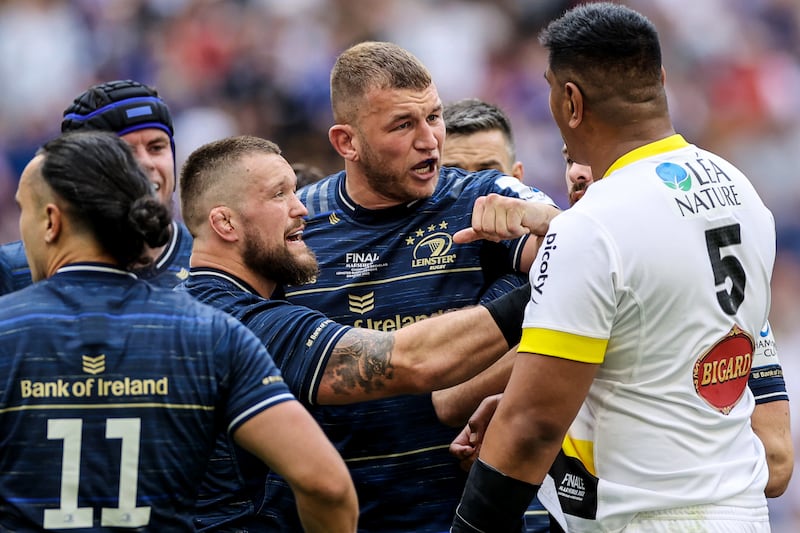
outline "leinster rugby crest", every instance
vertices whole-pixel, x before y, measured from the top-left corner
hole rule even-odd
[[[428,270],[444,270],[448,264],[454,264],[457,255],[451,252],[453,244],[452,236],[446,232],[448,224],[445,220],[437,224],[431,224],[427,227],[418,229],[406,237],[406,244],[413,247],[411,267],[416,269],[421,268]]]
[[[754,343],[752,338],[738,326],[734,326],[729,333],[715,344],[702,356],[694,364],[693,379],[695,389],[699,396],[708,404],[722,413],[727,415],[741,398],[747,385],[750,373],[754,348]]]

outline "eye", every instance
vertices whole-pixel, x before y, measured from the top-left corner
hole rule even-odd
[[[439,120],[440,119],[440,115],[438,114],[432,114],[428,116],[427,119],[429,123],[433,123]]]
[[[411,122],[409,121],[407,121],[400,124],[395,128],[398,130],[402,130],[407,129],[411,126]]]

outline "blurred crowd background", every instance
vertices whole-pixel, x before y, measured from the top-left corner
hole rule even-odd
[[[547,57],[536,40],[539,29],[575,1],[559,0],[0,0],[0,243],[18,239],[17,212],[13,199],[19,174],[38,146],[58,133],[62,111],[86,87],[100,81],[131,78],[155,86],[174,114],[178,165],[201,143],[242,132],[276,140],[290,162],[304,162],[331,174],[343,166],[326,139],[332,121],[328,95],[328,74],[337,54],[355,42],[368,39],[394,41],[417,55],[430,68],[444,103],[475,95],[502,107],[512,119],[519,159],[525,164],[527,182],[548,192],[562,207],[566,207],[560,137],[549,115],[544,69]],[[691,142],[721,154],[745,170],[775,215],[778,232],[778,256],[774,276],[771,319],[792,397],[795,447],[800,454],[800,358],[800,224],[800,180],[796,157],[800,152],[800,2],[794,0],[630,0],[623,2],[651,17],[661,33],[671,110],[676,128]],[[773,528],[777,533],[800,531],[800,467],[787,494],[771,503]]]

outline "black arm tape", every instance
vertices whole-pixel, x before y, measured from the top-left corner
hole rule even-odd
[[[450,533],[494,533],[517,532],[521,530],[524,512],[538,492],[540,485],[535,485],[507,476],[485,463],[481,459],[477,459],[470,470],[467,482],[460,503],[457,508]]]
[[[531,287],[529,282],[512,290],[502,296],[490,301],[482,303],[488,310],[501,331],[510,348],[518,344],[520,340],[525,308],[531,296]]]

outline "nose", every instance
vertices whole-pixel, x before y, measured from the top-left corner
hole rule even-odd
[[[571,163],[569,170],[569,177],[572,182],[592,182],[593,180],[591,168],[585,165],[581,165],[576,163]]]
[[[292,203],[290,209],[290,213],[292,217],[304,217],[308,215],[308,211],[305,205],[301,202],[296,194],[292,193]]]
[[[432,125],[427,122],[423,122],[422,125],[418,130],[418,134],[415,140],[415,148],[421,151],[425,151],[429,152],[435,150],[439,147],[439,138],[437,137],[438,129],[438,125]]]
[[[135,158],[139,163],[141,167],[147,170],[152,170],[154,166],[152,159],[145,146],[141,145],[137,145],[131,147],[134,153]]]

